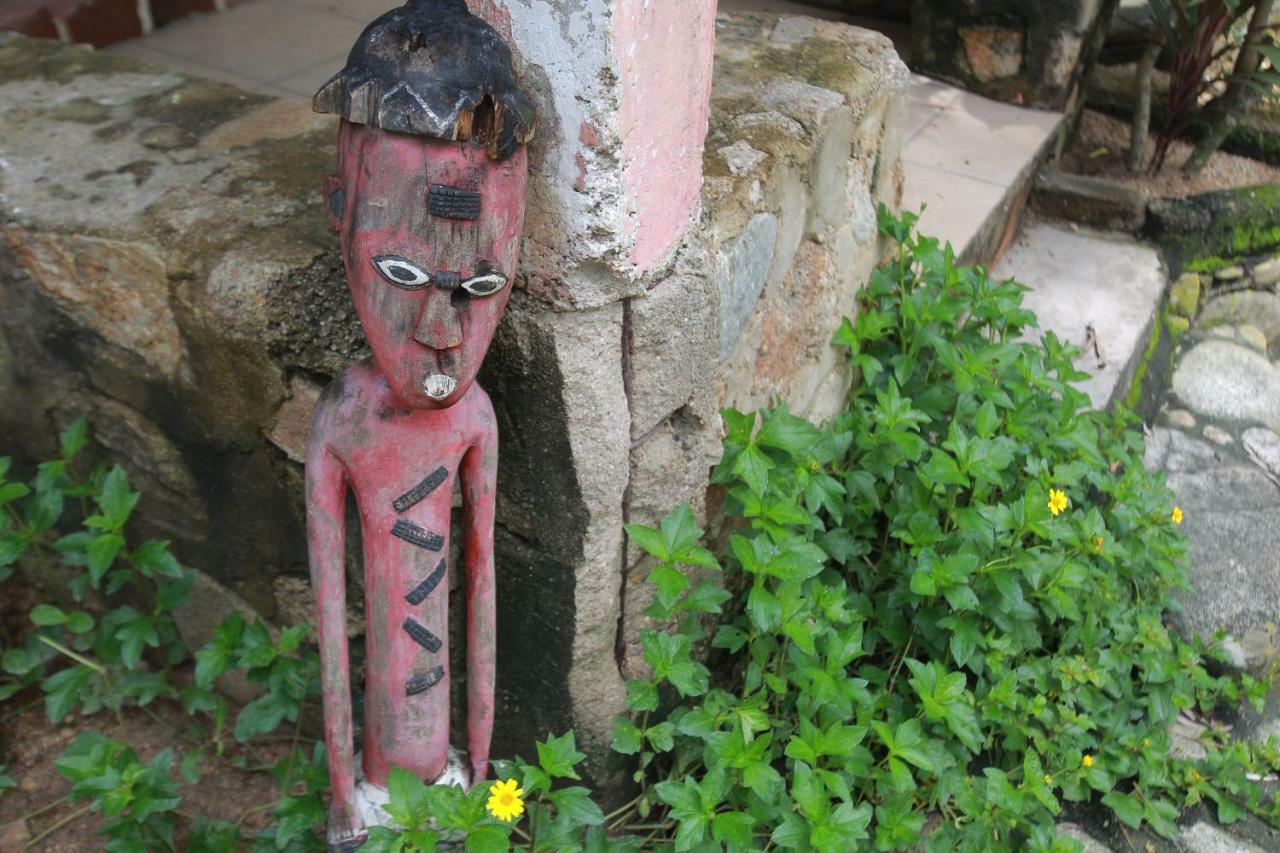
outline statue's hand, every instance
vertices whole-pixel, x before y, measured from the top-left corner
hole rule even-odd
[[[327,824],[327,848],[330,853],[353,853],[367,840],[367,832],[353,805],[343,806],[335,803],[331,806]]]

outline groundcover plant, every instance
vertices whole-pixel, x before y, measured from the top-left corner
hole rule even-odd
[[[682,506],[656,527],[628,526],[631,539],[651,556],[652,628],[641,635],[652,677],[628,682],[628,714],[616,720],[613,748],[635,762],[631,799],[605,815],[578,777],[583,756],[570,732],[538,743],[536,761],[495,761],[496,780],[465,789],[430,786],[399,770],[390,777],[390,813],[400,828],[371,830],[364,850],[427,850],[455,841],[469,850],[893,850],[1074,850],[1079,844],[1054,833],[1064,801],[1099,803],[1125,824],[1173,837],[1180,808],[1208,800],[1225,823],[1251,812],[1277,824],[1280,806],[1255,780],[1280,767],[1276,746],[1233,742],[1211,729],[1203,760],[1171,759],[1167,727],[1183,708],[1207,713],[1262,699],[1266,686],[1246,676],[1214,676],[1205,666],[1213,647],[1180,639],[1162,621],[1186,579],[1181,510],[1159,478],[1142,468],[1142,439],[1131,417],[1088,411],[1069,348],[1049,334],[1038,344],[1022,340],[1034,317],[1020,306],[1021,287],[956,264],[950,251],[882,210],[879,224],[895,250],[865,288],[858,316],[843,322],[833,341],[847,353],[855,378],[844,410],[821,427],[791,415],[781,403],[754,414],[725,410],[726,448],[712,479],[725,493],[726,514],[709,540]],[[62,458],[43,466],[33,484],[0,483],[10,522],[0,541],[0,561],[9,566],[30,549],[77,571],[72,591],[135,589],[129,603],[98,614],[46,604],[35,607],[25,647],[5,651],[3,699],[39,681],[51,720],[173,696],[201,723],[199,744],[141,762],[129,747],[87,731],[56,761],[76,800],[106,815],[110,850],[167,849],[181,828],[187,850],[322,849],[324,756],[301,741],[303,705],[315,695],[315,662],[300,627],[278,633],[232,616],[195,658],[192,678],[174,676],[186,653],[172,630],[171,610],[184,598],[189,576],[158,542],[128,549],[123,529],[136,498],[119,469],[72,478],[72,459],[84,440],[82,423],[65,434]],[[274,768],[281,790],[271,827],[249,840],[235,823],[198,817],[199,802],[181,804],[175,773],[192,780],[231,743],[268,735],[280,725],[292,732],[290,753]],[[266,690],[234,717],[211,683],[236,668]],[[84,502],[84,531],[55,534],[65,501]]]

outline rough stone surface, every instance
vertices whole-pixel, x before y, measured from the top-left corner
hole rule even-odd
[[[967,63],[971,73],[979,82],[986,83],[1016,75],[1022,69],[1024,35],[1023,31],[994,26],[961,27],[959,34],[963,49],[963,61]]]
[[[1268,349],[1268,343],[1267,336],[1256,326],[1246,323],[1237,327],[1236,331],[1237,339],[1241,342],[1253,349],[1265,355]]]
[[[1214,278],[1219,281],[1226,282],[1230,282],[1239,280],[1243,278],[1245,274],[1244,267],[1237,265],[1233,265],[1217,270],[1214,274]]]
[[[1037,174],[1034,185],[1032,202],[1036,208],[1049,215],[1085,225],[1108,230],[1140,231],[1146,217],[1146,199],[1142,194],[1100,179],[1060,172],[1046,167]]]
[[[1260,287],[1267,287],[1280,282],[1280,255],[1261,262],[1252,268],[1251,273],[1254,284]]]
[[[1196,421],[1193,415],[1185,409],[1171,409],[1166,412],[1166,419],[1169,425],[1181,429],[1187,430],[1194,429],[1196,425]]]
[[[1195,318],[1201,294],[1201,278],[1199,274],[1194,272],[1187,272],[1180,275],[1171,286],[1169,300],[1170,309],[1181,316],[1188,318]]]
[[[1174,430],[1156,427],[1148,444],[1147,467],[1163,469],[1184,513],[1183,527],[1188,535],[1192,590],[1181,597],[1183,610],[1170,615],[1181,631],[1208,639],[1220,628],[1227,633],[1237,666],[1261,676],[1275,659],[1280,643],[1280,528],[1274,521],[1280,511],[1280,486],[1254,465],[1231,455],[1232,451],[1212,445]]]
[[[1183,355],[1173,374],[1172,389],[1177,397],[1193,411],[1209,417],[1260,423],[1272,428],[1280,427],[1280,373],[1264,356],[1235,343],[1219,340],[1206,340]]]
[[[311,417],[323,388],[320,384],[302,376],[293,376],[289,384],[289,397],[281,404],[267,433],[267,438],[294,462],[305,463],[306,449]]]
[[[1083,853],[1112,853],[1112,848],[1098,841],[1088,834],[1083,827],[1074,823],[1061,823],[1056,826],[1058,834],[1072,839],[1081,844]]]
[[[1179,840],[1182,848],[1190,853],[1265,853],[1263,848],[1232,835],[1215,825],[1200,820],[1189,828],[1182,831]]]
[[[1242,446],[1251,459],[1274,477],[1280,478],[1280,435],[1270,429],[1251,428],[1244,431],[1242,435]]]
[[[1234,438],[1225,430],[1213,424],[1208,424],[1203,428],[1202,433],[1205,438],[1217,445],[1224,446],[1234,443]]]
[[[1226,323],[1238,324],[1246,323],[1259,328],[1269,341],[1280,339],[1280,295],[1254,290],[1243,290],[1211,299],[1205,305],[1198,323],[1204,326]]]
[[[728,356],[753,313],[773,263],[778,231],[777,217],[767,211],[754,215],[743,231],[727,250],[727,257],[722,263],[723,273],[719,280],[720,300],[719,354],[721,359]]]

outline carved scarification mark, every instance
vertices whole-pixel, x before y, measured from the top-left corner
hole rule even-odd
[[[395,536],[418,547],[431,551],[439,551],[444,543],[444,536],[425,529],[414,523],[405,519],[401,519],[396,521],[391,532]]]
[[[442,558],[435,569],[412,590],[405,597],[406,601],[410,604],[415,606],[422,603],[441,581],[446,573],[446,560]]]
[[[429,185],[428,196],[428,209],[432,215],[444,218],[459,220],[474,220],[479,218],[481,199],[480,194],[476,191],[434,183]]]
[[[443,466],[434,470],[415,486],[393,501],[394,510],[401,513],[419,502],[431,493],[447,479],[447,471]]]
[[[437,665],[423,673],[415,676],[407,681],[405,687],[407,696],[412,696],[422,692],[432,687],[443,679],[444,673],[443,666]]]
[[[429,652],[434,653],[438,652],[442,645],[441,640],[425,627],[410,617],[406,617],[402,626],[412,639]]]

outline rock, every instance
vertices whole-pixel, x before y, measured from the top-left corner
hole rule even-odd
[[[774,249],[778,234],[778,218],[770,213],[759,213],[753,217],[728,252],[725,274],[720,278],[720,327],[719,342],[720,358],[724,359],[732,352],[734,345],[754,310],[773,262]]]
[[[1214,466],[1222,460],[1222,454],[1214,447],[1196,438],[1179,431],[1157,426],[1146,440],[1146,453],[1143,463],[1148,470],[1163,470],[1171,472],[1195,472]]]
[[[1280,427],[1280,372],[1262,355],[1236,344],[1224,341],[1212,340],[1200,343],[1183,355],[1173,374],[1172,389],[1179,399],[1198,414],[1214,418],[1256,422],[1274,428]]]
[[[1244,431],[1242,435],[1242,444],[1246,452],[1252,460],[1275,477],[1280,478],[1280,435],[1270,429],[1251,428]]]
[[[1208,424],[1203,428],[1202,435],[1217,445],[1224,446],[1232,444],[1234,440],[1230,433],[1213,424]]]
[[[1020,30],[994,26],[961,27],[959,34],[961,39],[964,59],[975,78],[979,81],[985,83],[1014,76],[1022,69],[1024,33]]]
[[[1141,231],[1146,215],[1146,199],[1141,193],[1098,178],[1064,173],[1050,168],[1043,168],[1036,176],[1033,192],[1033,203],[1037,209],[1072,222],[1108,230]],[[1186,316],[1194,316],[1194,303],[1198,295],[1198,276],[1190,272],[1196,279],[1197,291],[1191,302],[1191,312]]]
[[[1254,284],[1259,287],[1266,287],[1280,283],[1280,256],[1276,256],[1260,263],[1253,267],[1251,273]]]
[[[280,405],[273,422],[266,434],[268,439],[283,451],[292,460],[299,463],[305,463],[311,416],[323,388],[318,382],[296,375],[290,381],[290,396]]]
[[[1240,342],[1261,353],[1266,354],[1268,346],[1268,341],[1266,335],[1256,326],[1249,324],[1240,324],[1236,330],[1236,337]]]
[[[1190,828],[1182,830],[1179,839],[1182,849],[1190,853],[1265,853],[1263,848],[1231,835],[1218,827],[1200,820]]]
[[[1218,281],[1225,282],[1236,281],[1244,277],[1245,271],[1242,266],[1237,265],[1233,265],[1217,270],[1214,274],[1214,279]]]
[[[1190,326],[1190,320],[1185,317],[1177,315],[1169,315],[1166,321],[1169,329],[1175,340],[1179,338],[1189,330]]]
[[[196,571],[194,583],[190,591],[189,603],[174,612],[174,621],[183,642],[193,653],[211,640],[218,625],[232,613],[238,613],[248,624],[260,618],[258,613],[242,598],[203,572]],[[263,685],[247,681],[243,670],[236,669],[223,674],[216,682],[218,688],[240,702],[249,702],[263,692]]]
[[[1244,290],[1210,299],[1205,305],[1198,322],[1202,327],[1224,323],[1253,325],[1262,331],[1269,342],[1280,338],[1280,295],[1255,290]]]
[[[1186,272],[1179,276],[1170,288],[1170,307],[1173,312],[1187,318],[1195,317],[1201,293],[1201,276],[1194,272]]]
[[[1238,338],[1237,330],[1235,326],[1226,324],[1209,327],[1207,330],[1209,336],[1223,340],[1234,341]]]
[[[1059,836],[1066,837],[1074,840],[1082,845],[1082,853],[1113,853],[1113,849],[1091,837],[1079,824],[1065,822],[1057,825],[1056,829]]]
[[[1189,539],[1191,590],[1180,594],[1181,611],[1171,614],[1171,619],[1184,636],[1197,635],[1208,641],[1220,629],[1226,633],[1234,665],[1262,677],[1276,659],[1280,618],[1280,526],[1274,523],[1280,512],[1280,488],[1260,469],[1219,456],[1210,446],[1175,432],[1169,438],[1193,452],[1171,451],[1165,459],[1168,481],[1183,512],[1183,526]]]
[[[14,851],[23,850],[30,840],[31,835],[25,820],[19,819],[0,827],[0,849]]]
[[[632,440],[638,440],[677,410],[689,403],[700,390],[704,390],[719,353],[715,311],[718,295],[716,285],[703,277],[676,275],[665,279],[642,297],[633,298],[629,303],[628,378]]]
[[[733,144],[719,149],[718,153],[723,157],[730,172],[734,175],[742,175],[753,171],[769,156],[754,148],[744,140],[739,140]]]
[[[1170,426],[1185,430],[1190,430],[1196,428],[1196,421],[1193,415],[1185,409],[1176,408],[1166,411],[1165,416],[1166,420]]]

